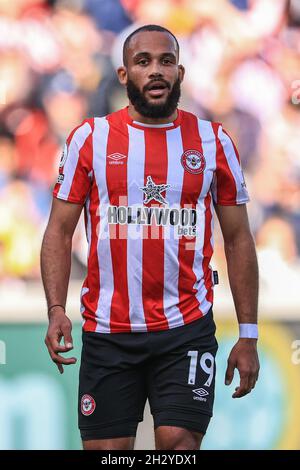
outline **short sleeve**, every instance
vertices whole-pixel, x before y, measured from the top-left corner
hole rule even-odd
[[[53,190],[53,196],[70,202],[82,204],[84,203],[90,190],[92,169],[92,128],[90,120],[85,120],[70,133],[65,143],[61,159],[59,165],[59,174]]]
[[[216,167],[212,185],[212,195],[215,204],[226,205],[236,205],[243,204],[250,201],[242,169],[238,152],[231,138],[225,130],[219,125],[216,137]]]

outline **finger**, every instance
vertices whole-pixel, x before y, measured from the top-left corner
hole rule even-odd
[[[257,380],[258,380],[259,374],[259,369],[257,369],[253,372],[252,373],[250,379],[251,381],[252,389],[255,388]]]
[[[53,351],[56,352],[68,352],[73,347],[68,347],[65,345],[60,345],[60,342],[61,336],[58,335],[48,336],[48,343]]]
[[[53,362],[58,363],[56,364],[61,364],[66,365],[75,364],[77,361],[78,360],[74,357],[69,358],[65,358],[59,355],[54,353],[52,357]]]
[[[251,390],[251,389],[249,385],[249,376],[248,374],[244,376],[241,376],[240,383],[240,385],[235,389],[235,393],[231,396],[234,398],[239,398],[244,396],[248,394]]]
[[[77,361],[78,360],[74,357],[69,358],[65,358],[58,354],[50,348],[48,348],[52,361],[56,363],[57,364],[62,364],[66,365],[75,364]]]
[[[247,394],[249,389],[249,384],[248,375],[242,375],[240,379],[240,384],[237,388],[236,386],[235,393],[231,396],[234,398],[238,398],[243,396]]]
[[[233,379],[234,375],[234,363],[232,361],[228,360],[228,363],[225,375],[225,383],[226,385],[230,385]]]
[[[257,379],[257,377],[256,373],[255,373],[251,375],[249,379],[249,385],[251,389],[251,390],[255,388]]]
[[[62,327],[62,332],[64,339],[64,343],[66,350],[71,350],[73,347],[73,341],[71,333],[71,329],[72,329],[71,325],[66,326]]]
[[[45,338],[45,343],[48,350],[49,355],[52,356],[53,352],[53,349],[52,349],[50,341],[48,337]]]
[[[45,341],[49,354],[53,362],[55,362],[57,366],[60,373],[62,374],[64,373],[64,369],[62,365],[63,364],[67,365],[76,363],[76,358],[64,358],[55,353],[51,347],[49,340],[46,337]]]

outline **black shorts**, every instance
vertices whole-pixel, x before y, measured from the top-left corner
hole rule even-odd
[[[211,309],[207,315],[186,325],[169,330],[156,332],[126,333],[102,333],[84,332],[79,383],[79,401],[78,405],[79,425],[82,440],[104,439],[135,436],[138,423],[142,421],[145,403],[148,397],[155,428],[162,425],[177,426],[205,434],[212,414],[215,382],[215,357],[218,347],[215,335],[215,325]]]

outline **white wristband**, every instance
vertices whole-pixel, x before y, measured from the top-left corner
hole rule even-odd
[[[239,337],[242,338],[250,338],[257,339],[258,337],[258,328],[257,324],[245,323],[241,323],[243,324],[239,324]]]

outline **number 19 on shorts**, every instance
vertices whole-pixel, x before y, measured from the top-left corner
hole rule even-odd
[[[211,385],[214,375],[214,366],[215,364],[214,357],[211,353],[207,352],[202,354],[199,360],[199,364],[201,368],[208,376],[208,377],[204,385],[208,387]],[[189,351],[187,355],[191,358],[190,361],[188,381],[188,384],[195,385],[196,379],[196,373],[198,361],[198,351]]]

